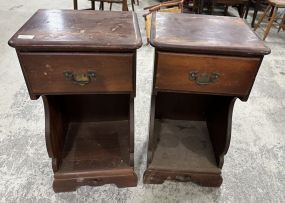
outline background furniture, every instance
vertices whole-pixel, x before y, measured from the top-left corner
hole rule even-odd
[[[122,4],[122,11],[128,11],[128,4],[127,0],[89,0],[91,3],[91,10],[95,10],[95,3],[96,1],[100,2],[99,6],[99,10],[104,10],[104,4],[105,2],[110,4],[110,5],[109,9],[111,10],[112,9],[112,5],[113,3],[117,3]],[[74,6],[74,10],[78,10],[78,0],[73,0]],[[132,9],[134,12],[134,8],[135,0],[131,0]],[[139,0],[137,0],[137,4],[139,5]]]
[[[270,20],[266,27],[265,31],[264,32],[263,40],[265,40],[269,33],[274,21],[275,21],[279,18],[277,18],[277,13],[279,8],[285,8],[285,0],[268,0],[268,4],[269,4],[266,9],[262,15],[259,19],[257,24],[255,26],[254,30],[258,30],[257,29],[260,25],[263,20],[265,16],[269,17]],[[284,17],[283,17],[279,26],[278,32],[281,29],[284,21]],[[272,10],[272,13],[269,11]]]
[[[247,0],[215,0],[213,1],[214,5],[217,4],[221,4],[225,6],[224,13],[224,15],[227,15],[228,11],[228,7],[231,6],[236,6],[240,17],[243,18],[245,14],[245,11],[247,11],[249,6],[249,1]]]
[[[104,3],[109,3],[110,7],[109,8],[110,11],[112,8],[113,3],[123,4],[122,5],[122,11],[128,11],[128,1],[126,0],[88,0],[91,1],[91,4],[94,5],[93,7],[92,5],[93,10],[95,10],[95,2],[100,2],[99,10],[104,10]],[[134,2],[135,1],[131,0],[132,9],[134,12]]]
[[[184,0],[174,0],[170,1],[166,1],[162,3],[150,6],[144,8],[144,10],[148,10],[148,13],[144,14],[143,16],[145,20],[145,27],[147,39],[147,44],[149,44],[150,39],[151,25],[152,13],[157,11],[162,12],[181,13],[183,13],[183,4]]]
[[[262,0],[249,0],[249,5],[253,4],[254,5],[254,9],[251,25],[251,27],[254,27],[255,25],[255,21],[257,14],[261,7],[261,4],[266,2],[268,1]],[[249,6],[248,5],[245,18],[247,18],[247,15],[249,10]]]
[[[204,8],[205,4],[206,5],[209,11],[207,11],[211,14],[213,14],[213,9],[214,11],[215,6],[219,5],[223,5],[224,7],[224,15],[228,15],[228,7],[231,6],[236,6],[240,17],[243,18],[247,13],[249,5],[249,0],[200,0],[201,8]],[[203,11],[203,9],[200,9],[200,13],[204,12]]]
[[[220,186],[222,182],[221,170],[224,162],[224,157],[230,145],[232,116],[233,109],[236,98],[246,101],[249,95],[264,54],[269,54],[270,50],[263,43],[250,29],[242,19],[229,17],[164,13],[158,12],[153,14],[152,30],[150,44],[155,47],[155,61],[149,133],[148,154],[148,165],[144,175],[144,183],[151,183],[155,184],[162,183],[166,180],[187,181],[192,181],[204,186]]]
[[[114,183],[119,187],[136,186],[137,178],[133,168],[134,162],[134,100],[136,88],[136,50],[142,44],[136,16],[133,12],[116,12],[57,10],[40,10],[10,39],[9,44],[16,49],[31,99],[36,99],[42,96],[45,110],[46,141],[48,153],[52,161],[52,167],[54,174],[53,188],[55,192],[71,191],[82,185],[88,185],[93,186]]]

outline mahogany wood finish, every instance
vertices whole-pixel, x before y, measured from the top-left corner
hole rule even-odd
[[[270,53],[270,49],[264,46],[264,44],[241,18],[232,18],[224,16],[193,15],[189,14],[175,15],[171,13],[164,14],[157,13],[152,19],[152,27],[151,44],[159,50],[180,52],[197,53],[216,55],[235,56],[262,56]],[[182,23],[183,22],[189,22],[187,23]]]
[[[137,177],[134,171],[134,104],[136,77],[136,51],[142,44],[135,14],[130,12],[73,11],[57,10],[40,10],[10,39],[9,44],[16,48],[21,66],[31,98],[36,99],[42,95],[45,111],[45,134],[48,154],[52,160],[52,166],[54,174],[53,188],[55,192],[73,191],[78,187],[85,185],[96,186],[113,183],[120,187],[137,186]]]
[[[155,48],[154,75],[149,134],[148,153],[148,165],[144,175],[144,183],[159,184],[166,180],[183,181],[192,181],[202,186],[219,187],[222,183],[221,169],[224,163],[224,159],[230,144],[233,106],[237,97],[246,102],[249,95],[264,55],[271,52],[242,20],[238,18],[182,14],[178,15],[167,13],[155,13],[152,19],[152,34],[151,43]]]
[[[158,52],[157,76],[155,88],[161,90],[179,90],[183,91],[213,92],[218,94],[231,95],[247,95],[254,81],[260,59],[258,58],[233,57],[219,56],[214,56],[170,53]],[[212,85],[198,85],[193,81],[189,81],[189,75],[191,72],[204,73],[218,73],[220,76]]]
[[[116,54],[112,53],[108,54],[76,53],[37,53],[26,52],[22,53],[19,53],[19,58],[22,62],[23,68],[24,66],[26,76],[30,82],[29,86],[31,94],[41,94],[43,93],[48,94],[70,93],[99,92],[132,92],[134,89],[131,78],[132,78],[132,66],[133,54],[126,53],[122,54]],[[66,79],[64,73],[68,71],[77,74],[84,73],[88,73],[88,71],[92,71],[95,73],[95,77],[91,79],[90,84],[82,86],[77,84],[77,83]]]
[[[141,46],[142,43],[136,15],[132,12],[108,11],[89,11],[61,10],[38,10],[27,22],[8,42],[10,46],[15,47],[19,50],[24,51],[40,51],[49,50],[64,52],[62,51],[75,52],[79,51],[82,52],[116,52],[129,52],[136,49]],[[27,35],[32,37],[32,39],[26,37]],[[24,37],[19,37],[19,35],[24,35]]]

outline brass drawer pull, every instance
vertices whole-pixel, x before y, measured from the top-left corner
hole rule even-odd
[[[65,71],[64,73],[65,79],[73,82],[82,86],[83,86],[89,83],[96,78],[96,74],[95,71],[89,71],[86,73],[74,73],[70,71]]]
[[[205,85],[213,83],[220,77],[220,74],[218,73],[212,72],[214,73],[200,73],[197,71],[193,71],[189,72],[189,80],[194,81],[197,83],[195,84],[201,85]]]

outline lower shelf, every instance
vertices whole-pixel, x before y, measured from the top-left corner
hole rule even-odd
[[[70,123],[68,128],[63,151],[63,155],[58,173],[78,172],[111,169],[116,169],[129,168],[129,121],[124,121],[83,122]]]
[[[220,173],[220,169],[216,166],[215,158],[210,139],[208,133],[206,122],[202,121],[192,121],[170,120],[158,120],[158,118],[155,122],[155,131],[156,135],[159,139],[151,164],[149,166],[150,169],[160,169],[167,170],[184,171],[199,172],[216,173]]]
[[[137,182],[137,178],[132,166],[130,166],[129,141],[129,121],[126,120],[122,121],[113,121],[91,122],[73,122],[69,123],[61,160],[59,168],[55,173],[53,187],[55,192],[75,191],[78,187],[86,185],[93,186],[98,186],[106,184],[115,184],[119,187],[129,187],[136,186]]]
[[[219,186],[222,182],[221,173],[221,169],[217,166],[214,153],[208,131],[205,121],[189,121],[179,120],[157,119],[156,118],[154,128],[154,137],[158,138],[157,144],[151,161],[144,176],[144,183],[161,183],[165,180],[188,181],[193,181],[205,186]]]
[[[46,142],[49,155],[52,159],[52,165],[54,173],[54,177],[53,188],[55,192],[72,191],[78,187],[86,185],[97,186],[107,184],[115,184],[119,187],[125,187],[136,186],[137,182],[137,177],[134,171],[133,165],[134,161],[134,152],[133,141],[134,137],[133,128],[133,96],[128,94],[84,94],[82,95],[51,95],[43,96],[45,110],[46,132]]]

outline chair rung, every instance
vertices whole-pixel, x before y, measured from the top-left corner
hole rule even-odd
[[[258,27],[263,31],[265,31],[265,29],[261,27]]]

